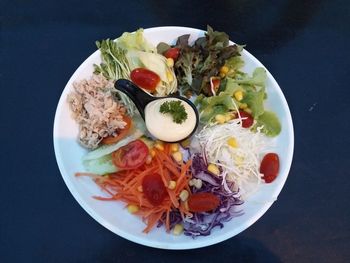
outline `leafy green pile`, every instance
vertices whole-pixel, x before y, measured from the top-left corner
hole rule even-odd
[[[184,94],[190,94],[194,93],[198,95],[202,93],[208,96],[212,95],[210,89],[210,78],[214,76],[218,76],[220,68],[224,65],[226,60],[239,55],[243,48],[242,46],[236,45],[229,45],[229,38],[227,34],[223,32],[214,31],[209,25],[205,36],[198,38],[193,45],[189,45],[189,34],[180,36],[177,41],[175,47],[180,49],[180,55],[175,64],[175,71],[177,78],[180,91]],[[158,53],[164,53],[170,46],[165,43],[160,43],[157,47]]]
[[[226,77],[225,87],[221,90],[217,96],[207,97],[202,94],[198,96],[195,102],[199,109],[201,122],[205,123],[209,122],[218,114],[227,114],[236,111],[240,108],[244,107],[249,110],[249,111],[256,121],[256,123],[252,129],[256,131],[258,127],[263,127],[261,131],[268,136],[277,136],[281,130],[281,126],[277,116],[272,112],[264,110],[264,100],[268,97],[265,91],[266,71],[264,68],[256,68],[251,76],[245,73],[239,71],[237,67],[233,68],[231,66],[230,70],[233,70],[232,77]],[[238,91],[242,92],[243,96],[242,100],[237,100],[234,95]],[[243,63],[236,63],[240,68]]]

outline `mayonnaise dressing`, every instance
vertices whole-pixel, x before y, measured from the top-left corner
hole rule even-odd
[[[197,121],[195,112],[193,108],[186,102],[182,100],[175,98],[165,98],[152,101],[146,106],[145,111],[145,120],[146,126],[149,132],[155,137],[163,141],[170,142],[175,142],[184,139],[191,134],[195,127]],[[160,107],[164,102],[169,101],[177,101],[180,100],[185,109],[187,113],[187,119],[180,124],[174,122],[172,116],[169,114],[164,114],[160,112]]]

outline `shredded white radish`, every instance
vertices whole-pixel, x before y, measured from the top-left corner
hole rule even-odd
[[[222,169],[221,176],[223,180],[223,184],[226,190],[239,191],[242,199],[245,199],[256,191],[262,182],[261,175],[259,171],[260,165],[260,156],[266,151],[267,143],[265,136],[260,133],[260,128],[256,133],[252,132],[248,129],[241,126],[241,119],[239,118],[221,125],[213,124],[205,126],[196,136],[203,150],[208,162],[215,164]],[[237,143],[237,147],[233,147],[228,144],[229,138],[234,138]],[[234,182],[233,189],[228,189],[227,182]]]

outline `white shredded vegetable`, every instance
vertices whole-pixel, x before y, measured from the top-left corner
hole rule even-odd
[[[260,158],[268,146],[265,136],[260,133],[260,129],[255,133],[241,126],[240,118],[228,122],[220,125],[212,124],[205,126],[196,137],[197,137],[203,150],[208,163],[216,164],[222,171],[220,175],[222,178],[222,183],[227,191],[228,187],[227,182],[234,182],[233,188],[228,190],[237,191],[239,189],[243,201],[257,190],[262,182],[261,175],[259,171],[260,167]],[[228,140],[233,137],[237,142],[237,146],[233,147],[229,145]]]

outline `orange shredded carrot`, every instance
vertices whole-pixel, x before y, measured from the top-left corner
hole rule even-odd
[[[102,190],[108,193],[111,197],[106,197],[94,196],[95,199],[105,201],[122,201],[128,204],[134,204],[139,206],[139,210],[135,214],[141,217],[147,225],[143,232],[148,233],[159,222],[163,223],[167,231],[170,231],[170,214],[174,209],[178,210],[183,218],[187,215],[191,215],[184,203],[179,201],[179,195],[183,189],[190,190],[189,185],[189,181],[192,175],[190,173],[191,159],[184,164],[179,165],[171,156],[170,144],[165,143],[163,151],[155,149],[156,153],[150,164],[145,164],[133,170],[126,170],[102,176],[86,173],[77,173],[76,176],[88,176],[92,178],[96,184],[100,186]],[[168,195],[165,198],[160,205],[156,206],[152,205],[139,188],[142,184],[144,176],[155,173],[159,174],[165,186]],[[169,189],[169,182],[172,180],[176,181],[176,185],[175,189]]]

